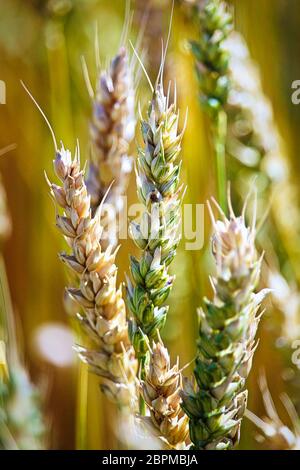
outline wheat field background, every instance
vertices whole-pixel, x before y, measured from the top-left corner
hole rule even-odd
[[[117,51],[124,20],[125,1],[91,0],[0,0],[0,79],[6,83],[6,105],[0,105],[0,149],[14,143],[17,147],[0,158],[0,169],[6,193],[12,229],[2,248],[13,305],[17,316],[18,336],[31,377],[45,391],[44,403],[50,431],[49,444],[51,448],[68,449],[76,448],[99,449],[115,448],[116,440],[113,430],[116,424],[114,408],[99,391],[98,382],[70,351],[72,346],[71,328],[64,310],[62,299],[67,275],[56,254],[62,247],[62,241],[54,224],[55,208],[48,194],[43,170],[52,175],[53,146],[50,134],[42,118],[20,84],[20,80],[24,81],[52,123],[58,142],[61,138],[72,149],[79,138],[83,160],[88,156],[88,128],[91,106],[83,78],[80,57],[84,54],[93,79],[95,78],[94,49],[95,19],[98,23],[101,58],[105,64]],[[260,67],[264,91],[272,103],[277,124],[285,142],[286,154],[291,165],[293,182],[299,187],[299,143],[300,107],[291,103],[292,82],[300,78],[300,10],[298,0],[237,0],[232,2],[236,27],[245,37],[253,57]],[[188,186],[184,202],[203,203],[216,191],[213,174],[212,153],[209,141],[207,121],[197,99],[197,85],[192,58],[186,47],[186,40],[195,33],[179,7],[176,6],[168,55],[168,74],[177,79],[179,105],[182,110],[189,108],[188,124],[183,142],[183,180]],[[207,274],[211,268],[209,249],[210,224],[206,213],[204,248],[195,252],[185,251],[182,242],[171,270],[177,277],[170,299],[170,311],[163,337],[173,359],[179,354],[181,364],[189,363],[195,355],[197,331],[196,308],[210,289]],[[279,399],[280,392],[285,391],[300,404],[300,372],[291,360],[292,350],[283,348],[280,338],[280,318],[267,300],[266,313],[259,330],[260,343],[255,356],[253,369],[248,380],[249,409],[259,416],[263,415],[263,405],[257,382],[261,367],[265,369],[269,387],[279,411],[286,420],[286,413]],[[131,3],[135,11],[130,35],[134,40],[137,36],[141,20],[141,12],[147,4],[154,3],[153,21],[145,28],[150,39],[148,73],[155,77],[159,59],[157,37],[162,34],[166,38],[172,4],[169,0],[136,1]],[[123,240],[118,256],[119,278],[123,282],[125,273],[129,271],[128,255],[137,252],[131,239]],[[245,419],[242,428],[240,448],[259,448],[254,425]],[[52,325],[58,327],[60,334],[54,334],[46,352],[40,346],[41,328]],[[297,280],[300,283],[300,246],[291,248]],[[131,175],[128,191],[129,201],[134,202],[136,198],[134,175]],[[146,81],[142,78],[139,91],[143,104],[149,95]],[[285,245],[289,246],[289,233],[285,233]],[[294,217],[286,206],[286,218]]]

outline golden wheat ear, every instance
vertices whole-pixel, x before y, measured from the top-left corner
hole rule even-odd
[[[106,198],[114,186],[111,182],[99,206],[93,212],[91,206],[91,200],[85,181],[85,174],[80,165],[79,146],[77,142],[74,156],[62,146],[54,161],[54,169],[60,181],[59,185],[50,184],[50,189],[59,209],[56,219],[56,224],[60,232],[66,239],[70,249],[68,253],[60,253],[60,258],[73,274],[73,285],[67,288],[67,294],[77,305],[76,317],[87,344],[73,346],[79,358],[90,367],[91,371],[100,377],[100,387],[104,394],[123,410],[130,410],[135,407],[136,397],[136,383],[137,363],[128,335],[128,325],[126,317],[125,305],[120,287],[116,283],[117,268],[115,262],[117,250],[110,243],[105,250],[101,243],[101,237],[103,230],[101,213]]]
[[[135,135],[135,97],[134,68],[131,63],[129,54],[124,43],[107,68],[101,70],[99,60],[97,67],[97,78],[95,92],[91,84],[86,64],[83,59],[83,71],[88,90],[92,100],[92,114],[90,122],[90,157],[87,184],[88,191],[91,197],[92,210],[95,211],[112,181],[116,181],[109,194],[107,201],[115,213],[115,219],[119,216],[123,203],[122,198],[126,193],[129,177],[133,168],[133,159],[130,152],[130,147]],[[110,231],[109,244],[117,245],[118,241],[118,234],[116,230]],[[127,38],[130,20],[126,17],[122,42]],[[99,55],[99,50],[98,40],[95,40],[96,57]],[[102,246],[106,246],[107,240],[102,240]],[[126,11],[128,15],[128,3]]]

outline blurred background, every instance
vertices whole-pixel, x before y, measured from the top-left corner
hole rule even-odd
[[[90,449],[106,449],[114,447],[116,440],[113,430],[114,411],[99,391],[97,380],[86,371],[72,352],[72,335],[62,300],[67,277],[64,268],[57,255],[63,242],[54,224],[55,208],[50,198],[43,170],[52,176],[53,144],[48,130],[42,118],[20,84],[20,78],[25,82],[52,123],[57,138],[73,150],[78,137],[83,160],[88,154],[88,127],[91,105],[82,74],[80,56],[85,56],[93,82],[95,81],[94,42],[96,20],[98,25],[102,63],[106,65],[117,51],[123,27],[125,0],[0,0],[0,79],[6,83],[6,105],[0,105],[0,149],[12,144],[17,146],[0,158],[0,170],[5,190],[10,224],[9,235],[1,243],[18,330],[18,340],[33,381],[42,388],[45,413],[49,424],[49,447],[59,449],[85,448]],[[260,67],[264,91],[272,102],[277,125],[285,143],[286,154],[292,169],[292,177],[297,186],[300,163],[298,152],[300,141],[300,107],[291,103],[291,83],[300,78],[300,13],[298,0],[233,0],[236,29],[244,35],[253,57]],[[183,176],[188,188],[185,202],[202,203],[215,192],[212,157],[207,121],[199,105],[197,84],[187,42],[195,33],[182,8],[176,6],[167,64],[167,77],[177,78],[179,106],[183,111],[188,107],[189,117],[183,145]],[[209,250],[210,226],[206,218],[205,231],[205,246],[199,252],[185,251],[183,242],[171,270],[177,275],[170,302],[170,312],[164,332],[164,337],[174,360],[179,354],[182,366],[194,357],[197,332],[196,307],[200,305],[202,296],[209,292],[207,276],[211,269]],[[285,413],[278,399],[280,392],[286,391],[295,401],[300,392],[296,366],[290,360],[292,351],[280,336],[280,320],[267,302],[267,312],[259,330],[260,341],[249,380],[249,408],[259,416],[263,414],[262,402],[257,380],[261,367],[265,369],[270,390],[280,411]],[[155,77],[160,59],[160,36],[166,38],[171,10],[171,0],[131,0],[134,13],[131,34],[133,41],[137,36],[145,9],[150,9],[144,39],[148,54],[146,65],[151,77]],[[118,255],[119,280],[123,281],[124,273],[128,271],[128,254],[135,251],[132,240],[124,240]],[[254,426],[244,419],[240,448],[253,448],[257,446]],[[149,89],[142,78],[137,94],[143,105],[149,96]],[[136,201],[135,184],[133,175],[128,188],[129,201]],[[297,264],[300,249],[293,255]],[[285,233],[285,243],[289,244],[289,234]]]

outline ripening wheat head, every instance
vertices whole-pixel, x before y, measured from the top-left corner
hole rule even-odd
[[[214,115],[226,102],[228,95],[230,85],[228,75],[228,53],[224,47],[224,42],[232,28],[232,17],[228,10],[226,3],[220,0],[205,0],[203,1],[195,2],[195,17],[200,33],[197,40],[191,42],[191,46],[193,54],[196,60],[196,69],[202,103],[206,109]]]
[[[126,50],[123,46],[111,62],[108,71],[100,71],[93,100],[93,113],[90,126],[91,152],[91,159],[87,184],[88,190],[91,196],[92,207],[97,208],[107,190],[108,186],[115,181],[106,200],[114,206],[116,213],[122,208],[120,198],[125,192],[129,176],[132,169],[132,159],[129,155],[129,148],[135,133],[135,93],[133,75],[133,66],[129,62],[129,58]]]
[[[91,204],[84,179],[84,173],[80,167],[79,149],[77,148],[73,159],[69,151],[62,148],[55,154],[54,167],[57,175],[61,182],[60,185],[50,184],[51,191],[57,203],[63,210],[63,214],[58,214],[56,220],[57,226],[65,238],[70,248],[70,254],[61,253],[60,258],[77,277],[78,281],[76,286],[67,289],[69,295],[78,303],[82,311],[77,317],[82,328],[90,342],[88,347],[77,346],[76,349],[81,359],[89,364],[92,371],[101,377],[101,387],[105,394],[121,406],[129,406],[135,398],[135,384],[136,364],[133,349],[129,342],[125,306],[122,296],[121,287],[117,288],[116,282],[117,270],[115,263],[116,252],[113,252],[111,246],[103,250],[100,243],[102,228],[100,221],[101,215],[101,205],[92,215]]]
[[[226,108],[228,118],[227,153],[239,161],[250,175],[256,174],[258,178],[265,181],[260,193],[260,212],[266,211],[271,208],[272,216],[265,225],[264,230],[269,243],[270,233],[276,253],[278,246],[283,245],[295,274],[294,280],[290,278],[288,283],[274,268],[267,281],[274,283],[273,299],[282,314],[282,334],[291,343],[299,331],[299,314],[296,307],[299,302],[299,292],[296,286],[299,275],[299,264],[300,220],[298,206],[298,186],[293,177],[291,167],[283,145],[282,139],[276,125],[271,102],[263,92],[261,77],[257,66],[251,58],[246,42],[240,34],[234,32],[226,41],[225,47],[229,54],[229,64],[228,71],[230,78],[231,86]],[[235,177],[235,186],[241,192],[244,186],[237,173]],[[274,257],[267,259],[274,265]]]
[[[169,93],[165,95],[162,84],[157,83],[149,106],[147,118],[141,122],[143,145],[139,150],[137,165],[137,185],[139,198],[144,207],[140,223],[132,222],[130,226],[131,235],[142,254],[140,260],[132,256],[130,260],[130,268],[133,280],[127,282],[127,293],[128,305],[132,314],[131,330],[131,336],[134,347],[138,356],[142,357],[148,352],[147,339],[156,339],[158,330],[162,328],[165,323],[168,307],[163,305],[169,294],[173,283],[173,277],[168,274],[168,267],[174,258],[179,240],[181,189],[179,185],[181,164],[177,162],[177,158],[180,153],[182,134],[178,132],[178,114],[175,103],[169,104]]]
[[[213,217],[214,233],[212,240],[212,248],[216,266],[216,277],[211,280],[215,296],[212,301],[205,299],[205,307],[199,311],[200,328],[199,326],[198,354],[194,373],[197,387],[190,385],[183,394],[183,407],[190,419],[190,437],[196,449],[222,449],[229,448],[238,443],[240,424],[246,406],[247,394],[243,389],[252,364],[252,358],[255,348],[255,337],[260,317],[258,310],[267,290],[256,293],[262,258],[258,258],[255,246],[255,226],[247,227],[243,214],[237,218],[231,209],[229,219],[220,210],[221,220],[216,222]]]

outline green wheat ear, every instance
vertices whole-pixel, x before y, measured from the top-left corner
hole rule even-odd
[[[169,92],[165,96],[162,84],[157,83],[155,87],[148,111],[147,118],[141,122],[141,129],[144,145],[138,149],[137,172],[137,187],[139,199],[144,206],[144,211],[139,223],[133,222],[130,225],[131,236],[141,251],[141,257],[138,259],[132,256],[130,260],[131,280],[127,280],[127,302],[131,313],[130,330],[130,336],[140,363],[144,363],[148,349],[149,340],[157,340],[157,331],[161,330],[165,323],[168,310],[168,306],[164,304],[171,290],[174,278],[169,273],[168,268],[175,256],[180,237],[178,229],[181,221],[180,210],[181,199],[180,172],[181,162],[177,161],[181,148],[182,133],[178,132],[178,121],[179,117],[175,103],[169,104]]]
[[[201,104],[210,117],[215,156],[216,176],[218,192],[218,199],[223,210],[226,212],[227,208],[226,195],[226,179],[225,149],[227,130],[227,116],[224,108],[226,104],[230,88],[230,83],[228,71],[229,54],[225,47],[225,42],[232,29],[232,16],[228,10],[227,4],[220,0],[205,0],[200,2],[195,2],[194,11],[194,16],[199,32],[198,37],[196,41],[191,41],[191,50],[195,59],[195,66],[199,87]]]
[[[260,318],[259,310],[262,300],[268,292],[268,288],[256,293],[256,289],[259,281],[262,257],[258,258],[255,246],[255,227],[246,226],[244,213],[237,218],[234,214],[229,200],[230,214],[228,219],[220,209],[221,219],[216,222],[210,208],[215,233],[212,238],[212,246],[216,267],[216,277],[211,280],[214,294],[213,300],[204,299],[204,306],[199,311],[199,327],[198,352],[194,374],[196,384],[188,384],[182,395],[184,410],[190,418],[190,437],[196,449],[227,449],[233,447],[239,440],[240,423],[246,407],[247,393],[244,389],[245,382],[251,368],[253,355],[256,347],[255,337]]]
[[[232,29],[232,17],[225,2],[218,0],[207,0],[200,4],[195,11],[200,34],[199,35],[197,41],[190,41],[192,52],[196,60],[196,68],[198,81],[200,89],[200,97],[203,104],[212,117],[215,117],[218,111],[223,107],[227,100],[230,86],[228,75],[228,68],[229,54],[224,46],[225,41]]]

